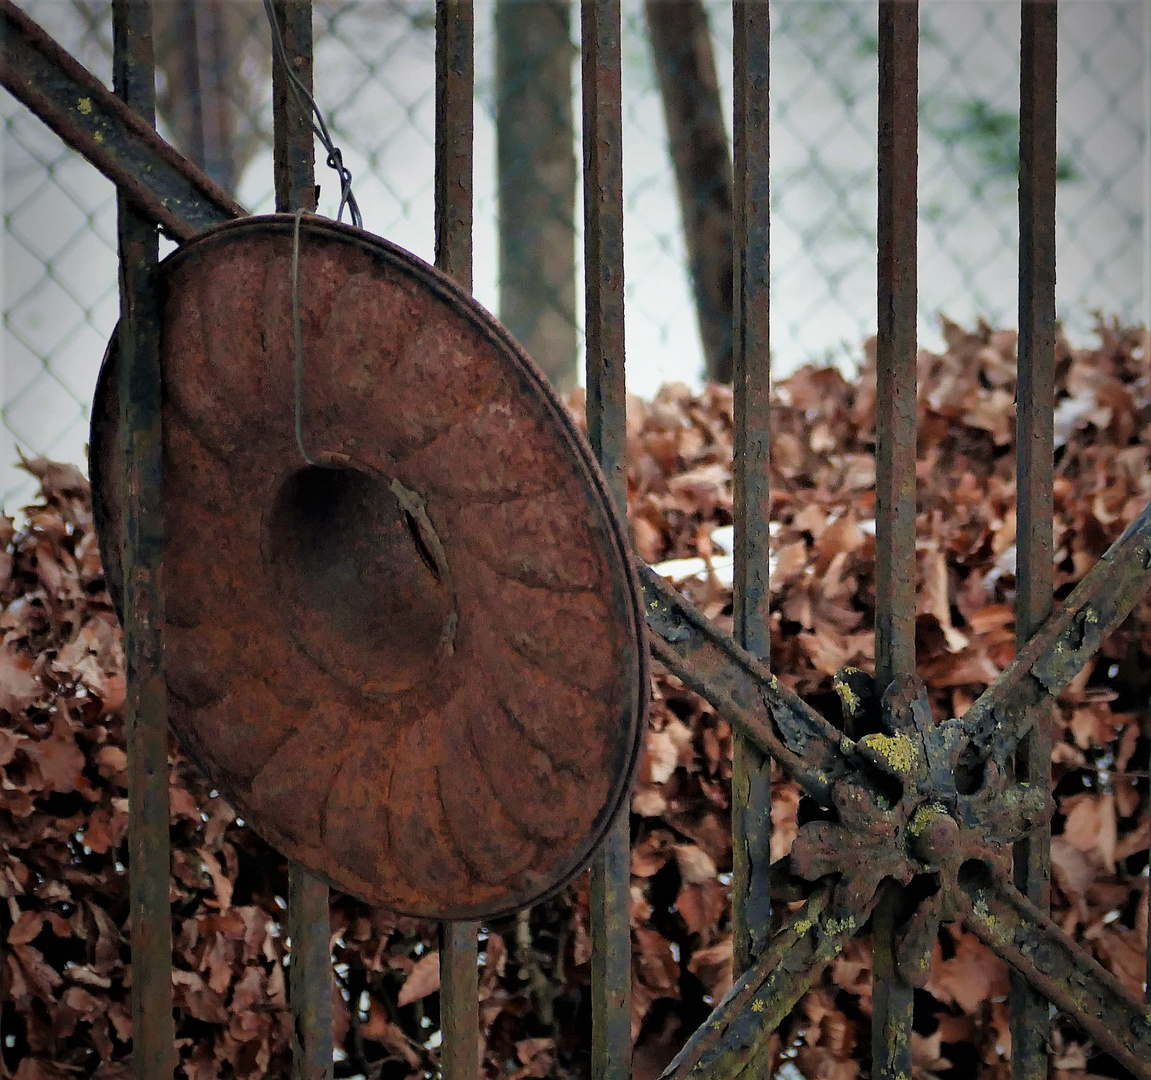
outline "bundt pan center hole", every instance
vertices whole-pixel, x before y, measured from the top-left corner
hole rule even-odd
[[[305,652],[326,671],[370,697],[390,696],[422,683],[452,646],[456,619],[454,599],[445,553],[420,497],[392,479],[362,469],[309,465],[290,474],[281,484],[265,522],[265,564],[275,588],[286,628]]]

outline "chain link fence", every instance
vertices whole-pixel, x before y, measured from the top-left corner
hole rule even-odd
[[[852,364],[875,325],[876,5],[858,0],[781,0],[773,5],[772,180],[772,360],[781,374],[809,361]],[[3,354],[0,366],[0,497],[10,512],[28,492],[19,453],[84,462],[88,406],[99,362],[118,313],[113,187],[12,99],[0,93],[3,128]],[[921,340],[938,344],[938,317],[1014,325],[1016,299],[1016,200],[1019,18],[1017,4],[949,1],[922,5],[920,178]],[[550,86],[560,86],[538,146],[508,136],[532,68],[530,34],[496,37],[497,8],[485,0],[477,5],[475,293],[483,304],[506,317],[528,348],[578,360],[581,333],[582,213],[575,166],[579,159],[578,15],[561,0],[544,0],[552,10]],[[1060,9],[1059,313],[1073,337],[1089,334],[1096,313],[1144,323],[1151,312],[1151,163],[1151,0],[1065,0]],[[317,2],[315,93],[351,168],[366,227],[431,260],[433,249],[434,10],[430,1]],[[629,385],[645,396],[670,379],[699,383],[705,367],[668,131],[643,3],[624,0],[625,210]],[[258,213],[272,208],[270,53],[262,6],[249,0],[156,0],[161,131]],[[96,73],[110,82],[110,6],[97,0],[23,0],[24,9]],[[531,248],[532,222],[538,229],[552,295],[525,316],[499,279],[514,280],[516,249]],[[731,30],[729,5],[705,3],[729,138]],[[320,162],[321,212],[334,213],[339,188]],[[535,195],[505,184],[546,171]],[[504,11],[505,27],[527,17],[512,4]]]

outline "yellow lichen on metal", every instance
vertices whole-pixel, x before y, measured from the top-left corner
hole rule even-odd
[[[826,930],[829,935],[833,936],[837,936],[843,933],[853,933],[856,928],[856,921],[854,916],[849,915],[841,919],[833,918],[828,920],[826,924]]]
[[[858,696],[846,681],[836,678],[834,681],[834,687],[844,705],[849,713],[854,714],[859,708],[860,704],[860,700]]]
[[[946,808],[939,802],[929,802],[921,805],[917,808],[908,825],[908,831],[913,836],[919,837],[930,823],[937,818],[948,816]]]
[[[997,924],[997,919],[990,911],[984,898],[980,897],[975,902],[972,907],[972,913],[988,930],[995,931]]]
[[[866,736],[860,743],[885,760],[895,772],[905,775],[910,774],[919,764],[919,753],[916,744],[907,736],[902,734],[888,735],[878,733]]]

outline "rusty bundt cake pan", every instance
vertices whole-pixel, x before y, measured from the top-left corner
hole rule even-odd
[[[291,272],[294,219],[280,215],[232,222],[207,231],[162,263],[165,657],[170,721],[185,748],[249,823],[272,844],[343,891],[401,913],[445,919],[484,918],[534,902],[565,883],[586,861],[627,796],[638,755],[649,689],[643,613],[625,533],[588,446],[539,371],[494,319],[439,272],[398,247],[356,229],[312,217],[301,222],[299,278],[304,360],[301,400],[306,463],[296,443]],[[115,342],[101,371],[93,410],[91,460],[97,526],[110,591],[120,610],[123,454],[118,428]]]

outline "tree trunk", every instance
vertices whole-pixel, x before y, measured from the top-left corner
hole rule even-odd
[[[732,379],[733,271],[733,173],[730,147],[723,119],[714,53],[706,12],[700,0],[645,0],[645,11],[666,120],[670,156],[673,163],[708,379],[730,383]]]
[[[496,45],[496,114],[500,301],[500,318],[558,390],[566,391],[575,384],[578,371],[578,346],[575,313],[575,237],[574,220],[577,174],[572,109],[574,50],[570,39],[571,0],[497,0],[495,11]]]
[[[170,129],[174,144],[227,192],[234,193],[244,169],[261,144],[260,133],[255,129],[256,84],[267,78],[271,62],[269,32],[261,3],[250,0],[156,0],[154,5],[157,67],[162,76],[158,104],[160,116]]]

